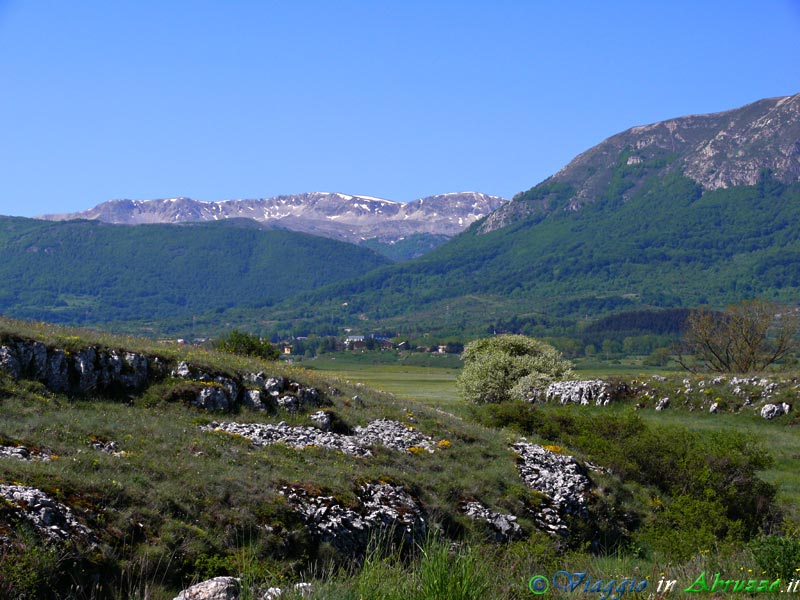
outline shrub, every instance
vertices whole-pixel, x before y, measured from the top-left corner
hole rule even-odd
[[[214,349],[224,352],[233,354],[257,357],[269,360],[277,360],[280,354],[278,350],[272,347],[270,343],[261,339],[255,335],[242,332],[235,329],[228,334],[213,343]]]
[[[60,558],[54,546],[49,546],[38,540],[34,534],[23,530],[20,543],[15,547],[4,546],[0,555],[0,594],[5,598],[17,598],[21,600],[55,597],[53,590],[60,588],[60,572],[63,566],[60,562]]]
[[[682,495],[673,499],[660,510],[656,511],[653,517],[640,533],[639,539],[666,559],[679,562],[687,561],[697,553],[715,548],[717,541],[741,539],[741,532],[737,523],[726,518],[726,511],[718,499],[700,499]]]
[[[467,345],[462,356],[465,365],[457,383],[463,398],[471,403],[494,403],[506,401],[513,398],[529,400],[539,391],[551,382],[571,375],[571,364],[553,347],[543,342],[521,335],[502,335],[494,337],[477,340]]]
[[[771,466],[772,458],[758,441],[738,431],[702,433],[671,425],[650,426],[636,414],[618,415],[576,411],[569,407],[535,405],[519,402],[511,402],[500,405],[475,406],[474,413],[480,421],[491,426],[515,427],[524,434],[535,433],[547,442],[579,450],[583,456],[602,465],[625,481],[653,487],[663,499],[663,511],[651,516],[641,538],[653,548],[672,557],[686,558],[701,548],[708,548],[711,540],[747,540],[758,534],[764,522],[772,516],[776,487],[758,478],[758,472]],[[693,519],[705,513],[708,518],[705,526],[692,525]]]
[[[751,549],[754,557],[759,567],[773,577],[779,577],[786,582],[797,577],[797,569],[800,569],[800,539],[793,539],[789,537],[771,536],[752,542]]]

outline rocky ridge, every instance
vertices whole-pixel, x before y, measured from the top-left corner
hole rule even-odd
[[[51,392],[81,395],[104,394],[116,395],[142,392],[149,385],[169,376],[195,384],[182,399],[189,404],[208,411],[228,411],[239,405],[245,405],[255,409],[282,408],[289,411],[296,411],[303,407],[318,407],[328,404],[324,392],[283,377],[269,377],[261,373],[248,373],[240,377],[205,372],[201,367],[182,362],[170,371],[167,361],[161,358],[117,349],[106,349],[90,346],[71,352],[62,348],[49,347],[39,341],[19,339],[8,339],[0,345],[0,369],[15,379],[30,379],[42,382]]]
[[[493,511],[478,501],[470,501],[463,504],[461,508],[464,514],[472,519],[485,522],[491,530],[494,540],[500,543],[506,543],[514,540],[519,539],[523,536],[523,530],[517,522],[517,517],[513,515],[500,513]]]
[[[622,167],[637,168],[663,178],[672,173],[679,173],[695,181],[704,191],[756,184],[764,170],[769,170],[775,178],[784,183],[800,182],[800,94],[792,96],[764,99],[739,108],[718,113],[686,116],[632,128],[611,137],[576,157],[558,172],[528,192],[519,194],[509,203],[500,208],[481,223],[479,230],[485,234],[536,214],[547,214],[556,210],[575,211],[602,198],[616,170]],[[552,184],[564,186],[571,191],[566,203],[553,192]],[[631,198],[644,184],[644,180],[635,182],[625,191],[624,198]]]
[[[673,406],[693,411],[697,410],[711,413],[753,411],[768,420],[792,412],[792,404],[778,398],[796,397],[800,387],[798,380],[775,380],[762,377],[744,377],[719,375],[711,378],[684,378],[680,387],[665,390],[663,386],[665,379],[659,376],[654,376],[648,381],[631,381],[627,393],[631,397],[640,401],[635,407],[641,409],[652,404],[657,412],[663,411]]]
[[[393,542],[406,548],[412,548],[423,541],[428,528],[428,524],[423,508],[402,486],[379,482],[363,484],[357,492],[358,502],[354,507],[346,506],[332,496],[316,495],[299,486],[285,487],[281,492],[293,508],[304,520],[311,534],[319,541],[328,543],[344,554],[356,557],[363,555],[372,536],[379,531],[392,536]]]
[[[575,458],[533,443],[517,442],[511,446],[519,457],[517,466],[521,477],[527,485],[543,494],[545,502],[533,513],[538,525],[546,531],[565,537],[570,532],[564,519],[565,515],[587,516],[587,505],[586,494],[592,486],[586,470]]]
[[[363,196],[323,192],[314,192],[268,198],[206,202],[185,198],[145,200],[111,200],[83,212],[55,215],[45,215],[39,218],[51,220],[87,219],[127,225],[208,221],[236,218],[245,218],[268,224],[277,224],[287,229],[357,243],[367,239],[377,239],[385,243],[400,241],[410,235],[422,233],[438,235],[453,236],[505,203],[506,199],[475,192],[464,192],[436,195],[405,203]]]
[[[636,410],[650,407],[659,412],[667,409],[671,406],[679,406],[690,411],[700,410],[716,414],[723,412],[739,412],[746,409],[753,410],[768,420],[792,412],[792,403],[784,401],[777,402],[776,398],[787,395],[796,396],[800,388],[800,382],[793,380],[774,380],[762,377],[744,377],[720,375],[709,379],[684,379],[680,387],[666,390],[660,384],[666,381],[664,377],[654,376],[648,381],[633,380],[629,382],[597,380],[569,380],[550,383],[548,387],[538,391],[528,398],[528,402],[557,402],[563,404],[606,406],[613,402],[625,399],[638,401],[635,405]]]
[[[605,406],[625,393],[624,384],[613,385],[612,383],[598,379],[596,380],[577,380],[559,381],[549,384],[545,391],[544,401],[549,402],[557,401],[561,404],[574,403],[572,404]]]
[[[97,392],[112,393],[141,391],[147,384],[151,376],[159,376],[161,363],[158,358],[148,359],[140,354],[112,349],[100,350],[94,347],[86,347],[74,353],[58,348],[48,348],[42,342],[18,339],[0,346],[0,368],[16,379],[23,378],[33,379],[42,382],[53,392],[75,392],[85,394]]]

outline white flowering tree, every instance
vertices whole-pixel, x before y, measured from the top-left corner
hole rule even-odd
[[[521,335],[502,335],[470,342],[465,348],[461,358],[465,364],[457,384],[463,398],[467,401],[475,403],[495,403],[513,399],[530,399],[552,382],[570,377],[572,364],[567,360],[552,346],[538,340]]]

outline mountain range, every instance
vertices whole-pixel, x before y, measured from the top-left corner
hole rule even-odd
[[[141,297],[136,280],[117,269],[137,253],[133,239],[156,246],[158,239],[142,240],[141,235],[169,237],[176,225],[114,226],[99,223],[16,220],[0,222],[4,282],[0,310],[10,315],[51,316],[53,302],[68,306],[63,320],[106,321],[115,315],[113,306],[98,308],[109,294],[126,305],[119,318],[167,322],[175,330],[191,322],[212,329],[226,323],[279,336],[344,330],[433,332],[462,336],[497,330],[529,333],[564,332],[573,324],[614,312],[723,304],[757,296],[796,303],[800,281],[800,95],[762,100],[722,113],[681,117],[627,130],[580,154],[559,172],[478,219],[449,241],[416,259],[392,264],[364,248],[357,257],[331,248],[321,249],[296,233],[284,232],[284,252],[264,254],[280,261],[284,255],[302,263],[287,279],[285,264],[272,267],[284,278],[243,277],[241,283],[231,283],[237,274],[254,274],[249,251],[230,241],[243,229],[250,236],[273,234],[251,219],[232,219],[230,227],[220,227],[228,216],[281,216],[280,225],[303,220],[294,211],[314,203],[309,226],[339,228],[337,235],[397,239],[403,222],[426,220],[425,214],[442,215],[432,198],[411,205],[338,194],[310,194],[303,200],[196,203],[188,200],[108,203],[80,216],[96,219],[116,213],[138,215],[138,221],[200,219],[191,209],[210,209],[202,217],[223,222],[194,224],[182,241],[212,235],[214,243],[192,242],[194,275],[187,275],[176,256],[190,253],[176,241],[164,257],[152,249],[137,278],[159,282],[163,313]],[[78,282],[60,288],[50,280],[65,281],[72,271],[94,273],[94,293]],[[378,214],[397,229],[394,234],[354,227]],[[461,200],[465,212],[459,227],[481,212],[475,195]],[[180,281],[182,292],[174,298],[168,293],[170,276]],[[225,269],[216,266],[229,242],[235,250],[226,255]],[[347,206],[346,216],[336,218],[336,204]],[[82,227],[81,233],[64,233]]]
[[[128,225],[214,221],[233,218],[246,218],[268,225],[358,244],[367,243],[370,247],[395,259],[412,258],[439,245],[504,204],[506,199],[475,192],[461,192],[436,195],[405,203],[365,196],[323,192],[314,192],[268,198],[207,202],[184,198],[145,200],[112,200],[85,211],[67,214],[42,215],[41,219],[58,220],[86,219]]]
[[[800,95],[762,100],[724,113],[688,116],[629,129],[582,153],[556,174],[521,194],[441,247],[416,260],[373,272],[352,283],[340,283],[293,300],[292,307],[274,311],[275,318],[293,323],[296,329],[313,328],[315,319],[340,318],[342,323],[352,323],[354,314],[388,327],[448,333],[508,330],[529,333],[562,330],[564,319],[572,323],[616,311],[693,306],[704,303],[716,306],[758,296],[795,303],[800,286],[800,126]],[[316,318],[305,320],[299,310],[314,305]],[[346,301],[352,314],[342,315],[341,303]]]

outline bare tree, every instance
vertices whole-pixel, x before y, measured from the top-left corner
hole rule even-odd
[[[685,368],[691,371],[706,370],[742,373],[763,370],[796,349],[799,320],[796,311],[781,308],[774,303],[764,300],[748,300],[736,305],[729,306],[723,311],[712,311],[706,308],[700,308],[692,311],[687,319],[684,336],[677,352],[677,360]]]

